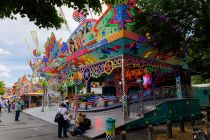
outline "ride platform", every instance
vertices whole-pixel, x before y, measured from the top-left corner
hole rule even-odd
[[[91,120],[91,125],[92,123],[91,129],[87,130],[84,134],[84,136],[93,139],[103,135],[106,133],[106,127],[105,120],[108,118],[112,118],[116,120],[116,129],[124,127],[124,128],[129,129],[133,129],[142,127],[147,126],[150,124],[157,125],[166,122],[167,120],[174,121],[178,121],[181,117],[184,119],[190,119],[192,114],[196,117],[200,117],[200,113],[199,100],[197,99],[176,99],[172,98],[174,99],[167,99],[159,101],[156,106],[154,106],[148,101],[144,101],[144,116],[139,113],[133,113],[135,112],[139,112],[140,108],[139,104],[135,104],[130,105],[130,117],[128,121],[124,122],[123,117],[123,112],[122,108],[115,108],[115,109],[98,112],[85,112],[86,116]],[[55,124],[54,121],[54,117],[56,113],[57,109],[57,106],[53,106],[50,110],[48,107],[45,111],[46,112],[41,112],[41,107],[33,108],[24,110],[24,112],[28,114],[49,122]]]

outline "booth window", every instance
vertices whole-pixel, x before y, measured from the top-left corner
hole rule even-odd
[[[208,90],[203,90],[203,92],[204,94],[208,94]]]

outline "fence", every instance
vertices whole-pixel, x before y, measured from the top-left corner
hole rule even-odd
[[[129,104],[130,102],[129,109],[129,117],[134,118],[132,117],[136,117],[152,110],[156,108],[157,105],[165,101],[173,100],[177,98],[177,87],[175,86],[164,86],[166,87],[157,88],[153,90],[147,91],[142,90],[138,92],[134,93],[131,93],[129,96]],[[190,98],[192,94],[191,93],[191,87],[188,86],[190,85],[183,85],[182,88],[182,97],[185,98]]]

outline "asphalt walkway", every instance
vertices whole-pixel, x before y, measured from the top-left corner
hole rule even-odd
[[[17,122],[14,121],[15,113],[11,113],[3,112],[1,118],[2,122],[0,122],[0,140],[61,140],[57,138],[57,126],[54,124],[44,121],[40,119],[27,114],[21,112],[19,120],[21,121]],[[127,136],[128,140],[147,140],[147,133],[146,129],[141,129],[137,130],[129,131]],[[68,140],[87,140],[88,138],[81,136],[73,136],[69,135],[69,138],[62,138]],[[96,140],[103,140],[107,139],[104,137],[100,137],[102,138],[96,138]],[[116,140],[120,140],[121,139],[119,135],[117,137],[116,135]]]
[[[19,122],[15,122],[14,120],[15,116],[15,113],[11,113],[3,112],[1,116],[2,123],[1,121],[0,124],[0,140],[61,140],[57,138],[57,126],[37,118],[23,113],[20,114],[20,120]],[[76,136],[69,136],[69,138],[63,138],[63,140],[65,139],[78,140],[86,140],[87,138]]]

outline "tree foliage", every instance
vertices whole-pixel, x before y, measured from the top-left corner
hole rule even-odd
[[[84,12],[87,12],[86,5],[87,5],[91,8],[96,12],[99,13],[101,10],[101,5],[99,0],[0,0],[0,18],[5,18],[16,19],[16,14],[20,14],[22,18],[27,17],[28,17],[30,21],[32,21],[39,27],[47,28],[50,27],[60,28],[62,23],[65,21],[59,15],[56,9],[56,7],[60,7],[63,5],[76,9],[83,9]]]
[[[4,95],[5,91],[5,85],[3,81],[0,81],[0,95]]]
[[[210,78],[205,78],[200,75],[195,75],[197,76],[193,76],[191,77],[192,83],[193,84],[210,84]]]
[[[205,73],[209,76],[210,74],[210,14],[210,0],[139,0],[138,2],[139,6],[147,16],[147,27],[153,35],[157,34],[159,38],[153,39],[159,43],[160,43],[160,47],[164,50],[169,50],[172,48],[176,48],[185,52],[185,55],[187,55],[186,61],[190,66],[193,69],[200,72]],[[172,29],[171,31],[170,28],[166,28],[168,24]],[[153,26],[155,30],[151,30]]]

